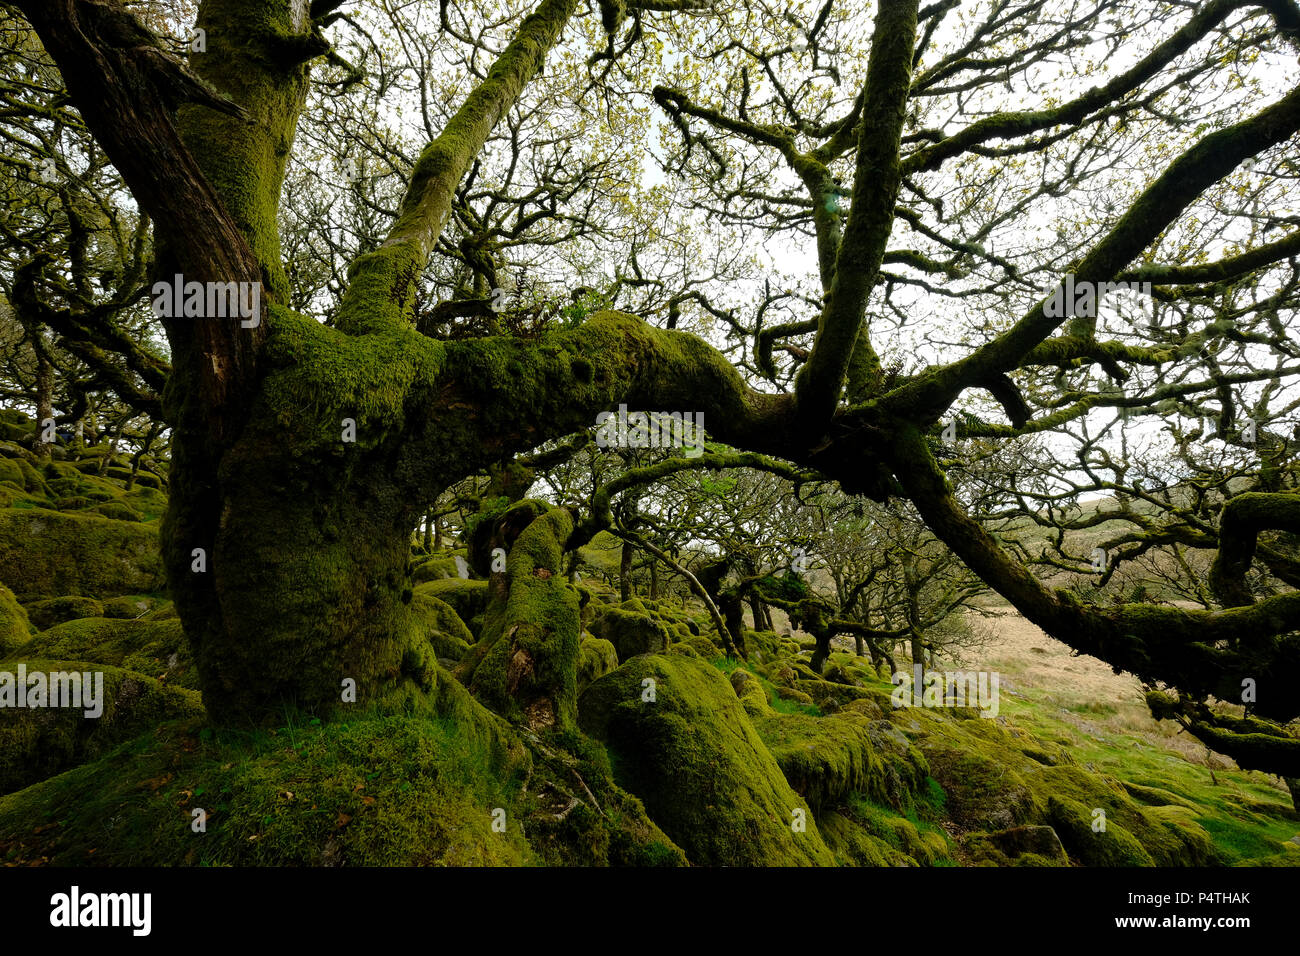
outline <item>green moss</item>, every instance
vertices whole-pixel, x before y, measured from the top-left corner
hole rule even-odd
[[[915,861],[890,844],[844,814],[833,810],[818,815],[818,828],[840,866],[857,867],[913,866]]]
[[[680,655],[643,655],[633,659],[586,688],[579,705],[582,730],[606,742],[613,762],[616,782],[642,799],[650,815],[694,863],[710,865],[831,865],[834,858],[819,836],[809,807],[790,787],[749,720],[726,679],[709,665]],[[797,833],[791,824],[801,816],[807,828]],[[644,682],[653,681],[654,701],[643,699],[651,686]]]
[[[25,475],[18,462],[7,458],[0,458],[0,484],[9,484],[20,490],[25,490]]]
[[[1099,818],[1088,808],[1071,799],[1054,797],[1048,798],[1048,816],[1066,849],[1086,866],[1154,866],[1154,861],[1138,840],[1118,823],[1107,817],[1104,831],[1097,829]]]
[[[486,626],[468,684],[475,694],[509,719],[535,727],[573,728],[576,718],[577,680],[580,633],[580,618],[577,591],[568,585],[560,572],[565,543],[572,531],[573,517],[567,509],[551,508],[529,522],[513,543],[507,559],[505,598],[499,598],[486,614],[493,624]],[[528,509],[536,503],[524,502],[514,510]]]
[[[415,566],[412,572],[412,581],[417,584],[459,577],[459,568],[454,556],[448,555],[434,555]]]
[[[450,605],[425,592],[415,591],[411,606],[438,658],[459,661],[468,651],[475,638]]]
[[[90,513],[97,514],[114,520],[139,522],[144,520],[144,516],[133,508],[121,501],[106,501],[88,509]]]
[[[768,704],[772,710],[778,713],[818,716],[821,712],[808,695],[777,684],[764,675],[772,673],[770,668],[756,668],[754,672],[767,695]],[[713,665],[724,673],[731,674],[742,667],[741,662],[731,658],[714,658]]]
[[[103,672],[103,711],[99,717],[86,717],[83,708],[0,709],[0,792],[9,793],[102,755],[115,746],[166,720],[203,714],[201,703],[196,692],[167,686],[142,674],[100,664],[25,657],[26,674],[64,672]],[[17,671],[7,664],[6,670]]]
[[[773,632],[744,629],[745,644],[749,652],[749,658],[756,663],[766,663],[783,656],[779,637]]]
[[[640,654],[656,654],[665,652],[674,639],[668,628],[660,621],[649,615],[639,600],[633,599],[620,606],[614,607],[603,606],[599,608],[591,626],[592,633],[598,638],[608,641],[615,647],[620,662],[625,662],[630,658]]]
[[[914,815],[909,816],[889,807],[877,804],[860,794],[850,794],[840,813],[849,825],[894,851],[897,856],[891,858],[891,865],[918,865],[925,866],[940,865],[949,859],[949,846],[945,834],[933,825],[921,820]]]
[[[437,580],[417,585],[414,593],[428,595],[448,604],[462,621],[471,629],[477,640],[488,601],[488,582],[481,580],[454,578]]]
[[[147,595],[124,595],[104,600],[103,605],[103,616],[111,618],[128,619],[138,619],[158,606],[160,601]]]
[[[580,642],[577,681],[577,689],[579,694],[594,681],[615,669],[618,665],[617,653],[609,641],[583,635]]]
[[[154,525],[114,521],[103,517],[14,508],[0,509],[0,580],[13,582],[14,591],[22,601],[69,594],[100,598],[160,590],[164,586],[157,531]]]
[[[14,595],[5,585],[0,584],[0,658],[17,650],[31,639],[32,629],[25,609],[19,604]]]
[[[65,622],[40,633],[16,653],[11,653],[7,659],[13,661],[31,657],[83,661],[120,667],[146,675],[169,685],[198,689],[198,676],[179,620],[150,621],[100,618],[85,618]]]
[[[102,617],[104,612],[104,605],[93,598],[72,595],[31,602],[27,606],[29,617],[37,630],[44,630],[66,621],[89,617]]]
[[[736,668],[730,672],[729,678],[731,685],[747,714],[754,720],[771,715],[775,713],[770,704],[767,691],[757,677],[742,668]]]
[[[930,771],[922,755],[887,721],[875,721],[861,714],[845,713],[819,717],[775,714],[755,720],[756,729],[781,768],[790,785],[816,809],[843,801],[850,792],[861,792],[876,801],[900,810],[914,806],[915,795],[925,790]]]
[[[533,862],[514,803],[527,762],[503,766],[459,720],[413,715],[363,716],[352,721],[289,725],[256,734],[224,732],[211,736],[196,723],[167,725],[97,762],[0,800],[0,854],[18,862],[38,854],[56,864],[141,865],[388,865],[518,865]],[[194,808],[207,811],[207,831],[195,834],[191,827]],[[505,832],[493,831],[494,809],[504,809]],[[58,824],[33,839],[31,822]],[[119,824],[105,829],[108,818]]]
[[[9,484],[16,490],[24,491],[41,498],[47,498],[49,493],[41,473],[32,462],[32,456],[24,450],[9,446],[0,446],[0,464],[0,468],[5,477],[0,484]]]
[[[547,864],[591,866],[683,866],[688,863],[684,852],[649,818],[640,800],[614,784],[607,752],[600,743],[573,731],[546,735],[546,742],[535,746],[534,780],[523,811],[530,843]]]
[[[1067,866],[1070,862],[1057,834],[1051,827],[1038,825],[1018,827],[992,833],[974,833],[965,835],[961,841],[963,849],[973,863],[1002,866],[1022,865],[1037,866]]]

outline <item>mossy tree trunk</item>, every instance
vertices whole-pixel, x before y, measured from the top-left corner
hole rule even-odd
[[[620,600],[626,602],[636,595],[632,579],[633,567],[635,556],[635,547],[630,541],[624,541],[621,548],[620,555],[619,577],[620,587]]]
[[[42,341],[38,336],[38,343],[36,347],[36,391],[37,395],[36,432],[34,446],[34,452],[37,458],[47,458],[51,456],[52,443],[41,440],[45,422],[53,419],[54,413],[53,401],[54,381],[54,369],[46,354]]]

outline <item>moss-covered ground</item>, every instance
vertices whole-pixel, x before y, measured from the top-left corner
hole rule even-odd
[[[746,630],[747,659],[727,657],[710,617],[693,601],[671,596],[622,600],[604,580],[617,567],[610,549],[585,548],[581,581],[566,581],[558,543],[567,532],[565,512],[542,509],[510,554],[507,592],[463,574],[468,551],[412,552],[411,598],[428,649],[429,681],[326,720],[288,707],[274,726],[212,728],[204,717],[190,645],[157,577],[155,521],[165,501],[160,488],[138,482],[128,492],[121,462],[39,462],[11,441],[0,446],[0,672],[27,668],[95,670],[105,673],[106,715],[96,723],[72,711],[0,710],[0,861],[8,865],[962,865],[1293,865],[1300,861],[1300,819],[1281,780],[1238,768],[1149,717],[1135,683],[1107,683],[1044,637],[993,647],[979,664],[1003,674],[999,713],[992,719],[958,708],[892,707],[892,683],[866,660],[837,648],[817,675],[807,640]],[[1016,621],[1004,615],[988,626],[1011,634]]]

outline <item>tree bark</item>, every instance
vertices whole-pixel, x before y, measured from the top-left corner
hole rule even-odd
[[[620,600],[626,602],[635,596],[632,578],[633,561],[635,556],[635,549],[631,542],[625,540],[622,545],[620,556],[619,578],[620,584]]]

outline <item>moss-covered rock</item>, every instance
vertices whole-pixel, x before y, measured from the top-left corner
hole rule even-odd
[[[351,721],[287,727],[265,732],[205,735],[197,722],[167,724],[145,739],[147,746],[124,746],[95,762],[0,799],[0,854],[13,860],[46,859],[57,865],[404,866],[518,866],[536,862],[514,803],[528,761],[501,762],[482,743],[467,714],[454,721],[422,714],[359,716]],[[206,833],[193,833],[194,810],[205,810]],[[61,822],[33,837],[32,822]]]
[[[1048,798],[1048,817],[1069,853],[1086,866],[1154,866],[1154,861],[1138,840],[1116,821],[1098,815],[1099,808],[1089,808],[1067,798],[1063,799],[1054,796]]]
[[[24,443],[31,442],[36,436],[35,422],[24,413],[17,409],[0,409],[0,439],[17,443]]]
[[[3,657],[29,642],[32,636],[32,631],[26,611],[18,602],[13,593],[4,584],[0,584],[0,657]]]
[[[928,737],[918,742],[934,775],[948,795],[948,812],[959,825],[979,830],[999,830],[1039,821],[1044,805],[1018,771],[998,749],[981,745],[981,739],[955,739],[948,737]],[[933,719],[926,726],[936,726],[940,721]]]
[[[144,516],[129,505],[121,501],[105,501],[91,507],[88,511],[114,520],[122,521],[139,522],[144,520]]]
[[[46,509],[0,509],[0,580],[8,581],[21,601],[64,595],[80,595],[100,598],[161,590],[164,584],[156,525],[116,521],[98,516],[61,513]]]
[[[755,720],[774,714],[765,688],[757,677],[742,668],[738,668],[730,673],[730,682],[737,696],[748,715]]]
[[[888,865],[919,866],[943,865],[951,862],[949,843],[945,834],[935,823],[923,820],[913,812],[906,814],[887,806],[880,805],[860,794],[853,793],[838,810],[818,816],[833,822],[838,832],[840,852],[855,852],[870,840],[869,845],[885,848]],[[857,866],[871,864],[853,861]]]
[[[989,833],[975,833],[966,835],[962,841],[963,848],[973,862],[1002,866],[1016,865],[1053,866],[1069,866],[1069,861],[1066,852],[1055,830],[1050,826],[1030,825]]]
[[[415,591],[412,600],[412,606],[426,635],[438,658],[458,661],[468,653],[474,636],[450,605],[425,592]]]
[[[530,844],[547,864],[591,866],[686,866],[686,854],[648,817],[641,801],[614,783],[607,751],[598,741],[576,732],[546,735],[546,743],[539,753],[535,751],[533,784],[529,788],[524,812]]]
[[[40,471],[35,467],[31,454],[25,450],[12,445],[7,446],[0,444],[0,466],[3,470],[0,485],[7,485],[15,491],[27,493],[37,498],[44,499],[48,497],[49,492]]]
[[[695,863],[710,865],[832,865],[835,859],[820,837],[806,803],[789,786],[775,760],[763,744],[726,679],[711,665],[680,655],[642,655],[631,660],[585,689],[580,702],[579,718],[582,729],[605,742],[610,750],[616,783],[640,797],[650,816]]]
[[[577,685],[579,695],[594,681],[615,669],[618,665],[617,653],[610,642],[583,634],[580,642],[578,666]]]
[[[706,636],[700,635],[692,635],[685,637],[680,637],[674,646],[689,646],[702,660],[713,661],[723,654],[722,649]]]
[[[35,627],[42,631],[64,622],[83,618],[104,616],[104,604],[93,598],[71,595],[30,602],[27,607],[29,618]]]
[[[834,854],[839,865],[851,867],[874,867],[915,865],[915,861],[887,842],[856,823],[843,813],[831,810],[823,813],[817,819],[819,831]]]
[[[105,665],[82,662],[24,658],[23,663],[29,680],[35,674],[77,674],[87,694],[90,686],[100,687],[98,674],[102,673],[102,698],[96,701],[103,713],[88,717],[83,707],[0,708],[0,793],[12,792],[104,754],[118,744],[168,720],[201,715],[204,710],[197,692],[167,686],[142,674]],[[5,668],[11,672],[18,676],[18,668]]]
[[[153,621],[97,618],[84,618],[65,622],[43,631],[24,646],[6,656],[8,661],[15,661],[33,657],[81,661],[124,668],[150,677],[172,686],[198,689],[198,677],[180,621],[176,619]]]
[[[146,595],[124,595],[104,600],[103,605],[103,616],[108,618],[127,619],[138,619],[157,607],[163,602]]]
[[[642,654],[662,654],[675,639],[667,626],[647,613],[639,600],[633,599],[620,606],[603,608],[591,625],[591,632],[597,637],[608,641],[615,647],[620,662],[625,662],[632,657]]]
[[[17,460],[0,457],[0,484],[8,484],[20,491],[25,490],[25,475]]]
[[[423,583],[454,578],[459,578],[459,567],[454,554],[438,553],[419,562],[412,570],[412,580],[416,583]]]
[[[779,638],[774,632],[744,629],[745,644],[749,654],[749,659],[755,663],[767,663],[775,660],[782,655]]]
[[[476,641],[479,637],[488,600],[488,582],[483,580],[467,579],[454,577],[421,583],[414,588],[415,594],[424,594],[438,599],[449,605],[473,634]]]
[[[756,720],[755,726],[792,788],[817,809],[845,800],[850,792],[860,792],[877,802],[901,809],[911,806],[915,795],[925,790],[930,771],[923,756],[887,721],[874,721],[864,715],[849,712],[817,717],[800,714],[773,714]]]

